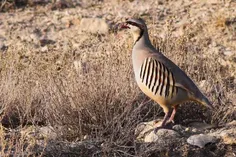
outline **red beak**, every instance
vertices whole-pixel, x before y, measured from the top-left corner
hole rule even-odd
[[[128,23],[123,22],[125,23],[121,23],[119,27],[121,29],[129,29],[130,27],[126,24]]]

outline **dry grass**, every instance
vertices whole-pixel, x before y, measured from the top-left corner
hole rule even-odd
[[[13,11],[18,8],[35,7],[40,6],[44,6],[48,5],[48,8],[53,10],[58,9],[62,9],[74,7],[77,4],[72,4],[74,3],[70,0],[61,1],[51,0],[0,0],[0,12],[8,12]],[[74,2],[76,2],[75,0]]]
[[[131,55],[132,43],[131,39],[119,40],[112,34],[106,36],[94,35],[89,38],[83,43],[89,43],[92,45],[80,44],[82,45],[80,50],[73,49],[69,42],[66,51],[56,51],[52,46],[47,53],[36,52],[30,44],[25,43],[24,48],[20,49],[17,46],[11,45],[6,52],[0,54],[0,92],[1,114],[2,122],[5,127],[15,128],[20,126],[33,125],[49,125],[63,128],[59,139],[72,141],[88,139],[93,140],[99,140],[103,142],[102,148],[104,156],[131,156],[137,153],[134,144],[135,139],[134,132],[135,127],[141,122],[151,120],[160,115],[160,108],[152,102],[146,102],[146,98],[140,91],[136,85],[133,74],[130,55]],[[235,119],[235,85],[231,76],[231,71],[226,67],[222,67],[219,63],[217,55],[204,55],[204,43],[195,43],[191,39],[196,30],[188,32],[180,38],[172,37],[171,33],[164,39],[157,39],[152,37],[154,45],[160,46],[166,55],[187,72],[192,79],[199,85],[205,83],[200,87],[213,103],[215,107],[214,111],[207,111],[200,106],[191,103],[182,106],[176,118],[176,121],[182,123],[184,119],[197,119],[204,120],[215,123],[224,124]],[[155,30],[149,34],[156,34]],[[185,111],[189,111],[187,115]]]

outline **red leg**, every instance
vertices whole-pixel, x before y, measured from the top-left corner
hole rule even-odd
[[[168,121],[167,122],[167,123],[174,122],[174,118],[177,110],[178,105],[175,105],[171,115]]]
[[[155,133],[161,128],[165,128],[166,126],[167,121],[169,118],[171,113],[169,110],[167,113],[166,112],[162,123],[161,126],[157,127],[154,129],[154,133]]]

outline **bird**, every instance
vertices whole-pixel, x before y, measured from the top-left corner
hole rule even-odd
[[[146,24],[144,20],[140,18],[129,18],[124,22],[119,24],[120,31],[121,30],[125,29],[132,33],[134,43],[132,50],[132,61],[135,78],[138,85],[142,92],[161,106],[165,114],[160,126],[156,127],[154,130],[155,134],[160,128],[167,128],[167,124],[173,121],[178,107],[181,103],[189,101],[194,101],[207,107],[213,110],[213,106],[203,93],[199,89],[192,80],[188,77],[186,73],[182,70],[173,62],[164,55],[160,50],[155,48],[152,44],[149,38],[148,29]]]

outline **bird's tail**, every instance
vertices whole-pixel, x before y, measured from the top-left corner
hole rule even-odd
[[[205,106],[211,109],[213,109],[214,108],[211,102],[202,94],[201,95],[201,96],[197,98],[196,97],[192,98],[192,99]]]

